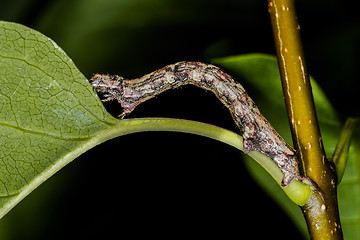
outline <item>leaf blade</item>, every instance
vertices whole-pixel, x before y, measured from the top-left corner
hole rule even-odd
[[[36,31],[15,23],[1,22],[0,28],[1,42],[0,56],[1,60],[1,85],[5,86],[0,93],[2,105],[1,118],[5,119],[1,123],[40,133],[47,129],[51,134],[62,137],[86,137],[91,135],[92,124],[97,124],[101,120],[101,124],[109,123],[113,121],[98,99],[95,93],[87,82],[86,79],[76,67],[70,58],[50,39]],[[78,132],[74,133],[74,125],[78,128]],[[36,97],[42,95],[41,101]],[[55,104],[62,102],[61,106]],[[84,130],[82,125],[87,126]],[[53,121],[57,122],[55,127]],[[76,119],[72,118],[76,114]]]
[[[9,203],[19,201],[37,186],[58,170],[55,160],[59,160],[81,146],[99,131],[105,130],[117,122],[106,110],[87,80],[76,67],[72,61],[59,46],[49,38],[36,31],[19,24],[0,21],[0,158],[0,199],[2,212],[6,212],[5,205],[10,207]]]

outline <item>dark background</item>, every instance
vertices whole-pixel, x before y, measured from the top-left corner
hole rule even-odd
[[[258,188],[246,171],[238,151],[224,144],[200,137],[177,133],[140,133],[112,140],[87,152],[43,184],[0,221],[0,239],[54,239],[100,237],[118,238],[153,237],[166,239],[195,237],[224,239],[233,236],[240,238],[244,235],[257,239],[275,236],[279,239],[288,239],[283,229],[292,232],[292,239],[301,238],[300,234],[280,208]],[[104,0],[14,0],[10,1],[0,0],[0,19],[21,23],[37,30],[53,39],[73,60],[86,77],[90,78],[95,73],[108,73],[121,75],[127,78],[136,78],[171,63],[184,60],[191,60],[211,62],[211,58],[257,52],[275,54],[266,1],[254,0]],[[297,3],[297,7],[308,68],[312,76],[318,81],[342,117],[359,116],[358,97],[360,23],[355,2],[327,0],[304,0]],[[185,87],[167,93],[138,107],[130,117],[170,117],[196,120],[211,123],[232,130],[236,130],[229,113],[212,94],[193,87]],[[112,114],[117,115],[122,109],[115,103],[107,103],[107,107]],[[248,90],[252,95],[257,91]]]

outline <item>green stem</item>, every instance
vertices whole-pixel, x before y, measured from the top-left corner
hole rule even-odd
[[[112,127],[105,131],[99,136],[101,142],[120,136],[129,134],[134,133],[150,131],[166,131],[188,133],[202,136],[217,140],[221,142],[225,143],[238,149],[243,151],[243,138],[238,134],[229,130],[209,124],[205,123],[188,120],[181,119],[161,118],[135,118],[131,119],[118,120],[120,121]]]
[[[334,224],[339,227],[340,223],[337,203],[336,176],[332,162],[327,161],[323,147],[322,140],[317,119],[309,78],[306,68],[300,35],[300,27],[297,20],[294,3],[294,0],[268,0],[269,10],[274,36],[282,82],[285,101],[291,128],[293,138],[294,146],[303,165],[304,175],[309,178],[317,184],[317,190],[312,192],[313,194],[308,203],[302,208],[306,219],[310,235],[312,239],[342,239],[342,231],[338,228],[334,228]]]

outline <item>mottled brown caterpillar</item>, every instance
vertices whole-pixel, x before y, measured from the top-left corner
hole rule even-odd
[[[137,79],[129,80],[116,75],[106,75],[96,74],[90,81],[95,90],[103,94],[106,99],[103,101],[117,100],[123,108],[123,114],[127,114],[131,112],[141,103],[167,90],[176,88],[190,83],[203,89],[212,91],[217,97],[230,111],[235,122],[240,129],[244,139],[243,144],[244,152],[248,153],[252,151],[257,151],[263,153],[274,161],[284,174],[281,185],[286,186],[295,179],[301,179],[299,172],[298,162],[294,151],[275,130],[263,116],[251,98],[249,97],[244,88],[229,75],[216,66],[197,62],[180,62],[168,66]]]

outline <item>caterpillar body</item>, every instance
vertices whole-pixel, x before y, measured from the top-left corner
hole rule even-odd
[[[141,103],[167,90],[177,88],[187,84],[191,84],[214,93],[221,102],[228,108],[244,139],[243,144],[244,152],[258,151],[272,159],[281,170],[284,175],[281,185],[286,186],[295,179],[301,179],[298,163],[295,152],[275,130],[267,120],[266,120],[240,83],[236,82],[230,75],[226,73],[216,66],[199,62],[180,62],[163,67],[158,70],[137,79],[128,80],[116,75],[110,75],[96,74],[90,81],[94,89],[105,97],[104,101],[117,100],[123,108],[123,113],[127,114],[131,112]]]

